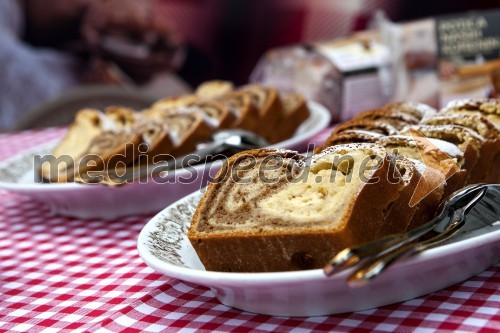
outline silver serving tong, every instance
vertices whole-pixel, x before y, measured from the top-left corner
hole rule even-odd
[[[378,276],[390,266],[401,258],[411,256],[442,243],[461,232],[480,228],[498,221],[500,217],[500,185],[473,184],[453,193],[447,201],[442,205],[439,215],[427,223],[406,233],[391,235],[378,240],[355,247],[345,249],[337,254],[324,269],[326,275],[331,275],[357,265],[359,266],[348,278],[350,285],[362,285]],[[415,243],[413,241],[434,231],[437,235]],[[472,209],[480,202],[479,209]],[[466,218],[470,212],[473,218]]]

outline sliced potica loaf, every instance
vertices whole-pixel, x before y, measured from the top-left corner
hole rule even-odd
[[[235,120],[231,126],[232,128],[238,128],[251,131],[255,131],[259,126],[259,121],[260,117],[259,110],[253,101],[251,95],[243,92],[233,91],[218,97],[217,96],[217,100],[225,104],[229,110],[234,116]]]
[[[393,109],[378,109],[376,110],[369,110],[358,114],[352,119],[354,120],[369,119],[382,121],[393,126],[398,130],[403,128],[408,125],[413,125],[419,123],[419,119],[407,113],[403,112]]]
[[[277,90],[272,87],[265,86],[258,84],[252,84],[241,87],[240,91],[249,94],[259,111],[259,124],[255,131],[258,134],[264,137],[270,141],[275,130],[278,125],[278,121],[283,111],[283,105]]]
[[[241,272],[268,272],[318,268],[324,266],[339,250],[372,240],[378,235],[385,221],[387,210],[399,197],[399,180],[394,181],[390,171],[392,163],[384,148],[375,144],[354,144],[331,147],[311,158],[310,165],[296,152],[262,149],[243,152],[229,158],[216,177],[217,181],[209,185],[194,215],[187,235],[206,270]]]
[[[306,100],[301,94],[295,93],[287,93],[281,94],[281,98],[283,106],[283,112],[278,120],[279,125],[275,130],[274,134],[271,138],[272,143],[280,142],[289,138],[293,135],[301,124],[309,117],[310,113]]]
[[[500,128],[496,127],[490,120],[483,116],[475,114],[466,114],[442,113],[426,119],[421,124],[428,125],[457,125],[466,127],[472,130],[477,134],[483,137],[485,141],[481,148],[480,154],[484,164],[477,167],[479,168],[485,167],[485,172],[473,172],[469,180],[470,183],[496,183],[500,182],[500,153]]]
[[[498,127],[500,127],[500,99],[476,98],[478,99],[470,99],[456,100],[448,103],[446,107],[441,110],[440,109],[440,113],[449,113],[470,114],[474,114],[484,116]]]
[[[64,181],[71,181],[74,176],[73,170],[75,161],[78,161],[88,150],[92,140],[101,134],[106,131],[113,131],[117,130],[116,126],[100,111],[95,109],[83,109],[77,113],[74,121],[69,128],[65,136],[55,148],[52,153],[55,159],[65,159],[70,164],[59,163],[54,167],[47,163],[42,164],[40,171],[42,178],[51,182]]]

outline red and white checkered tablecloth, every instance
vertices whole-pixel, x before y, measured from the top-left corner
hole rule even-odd
[[[303,318],[273,317],[244,312],[221,305],[208,288],[189,284],[158,274],[144,264],[139,257],[136,248],[136,240],[140,231],[151,216],[132,216],[111,221],[97,220],[82,220],[51,216],[44,206],[25,197],[0,190],[0,331],[21,331],[38,332],[68,331],[113,332],[125,330],[150,332],[163,331],[250,331],[254,332],[283,331],[309,332],[324,331],[388,331],[393,332],[422,331],[500,332],[500,263],[464,282],[430,295],[405,302],[362,312],[328,316]],[[49,129],[45,130],[0,135],[0,161],[22,150],[62,135],[63,130]]]

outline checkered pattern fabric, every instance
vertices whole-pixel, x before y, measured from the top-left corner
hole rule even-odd
[[[140,231],[151,216],[132,216],[111,221],[95,220],[82,220],[51,216],[44,206],[25,197],[0,190],[0,331],[27,332],[84,331],[115,332],[124,330],[149,332],[166,331],[183,331],[288,332],[345,331],[370,332],[375,331],[406,332],[419,328],[421,332],[441,331],[484,332],[500,332],[500,263],[464,282],[430,295],[405,302],[362,312],[328,316],[303,318],[272,317],[244,312],[221,305],[210,290],[204,287],[188,284],[156,273],[142,262],[137,253],[136,240]],[[4,159],[22,150],[61,136],[64,130],[46,130],[0,135],[0,159]]]

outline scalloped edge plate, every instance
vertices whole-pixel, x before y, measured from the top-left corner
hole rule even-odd
[[[169,204],[204,186],[208,177],[212,177],[220,166],[218,162],[197,165],[189,169],[178,169],[170,173],[162,179],[162,183],[157,183],[153,181],[139,182],[113,187],[97,184],[82,184],[72,183],[48,184],[34,183],[34,178],[30,178],[33,173],[33,155],[38,154],[48,154],[55,146],[58,141],[53,141],[22,152],[0,163],[0,187],[15,193],[25,195],[46,204],[54,215],[61,215],[88,219],[93,218],[113,219],[122,216],[155,213],[159,211]],[[310,139],[328,126],[330,119],[330,113],[320,104],[313,102],[307,102],[311,113],[309,118],[303,122],[292,138],[270,146],[278,148],[298,149],[307,144]]]
[[[403,301],[434,292],[470,278],[496,263],[500,260],[500,223],[470,232],[454,239],[452,243],[428,250],[417,256],[396,263],[378,278],[365,286],[352,287],[347,284],[346,278],[350,270],[327,278],[321,269],[291,272],[261,273],[233,273],[206,271],[197,256],[186,235],[190,221],[202,194],[198,191],[169,206],[149,221],[138,237],[138,250],[141,257],[148,266],[159,272],[171,277],[211,288],[220,302],[228,306],[256,313],[280,316],[310,316],[325,315],[363,310]]]

